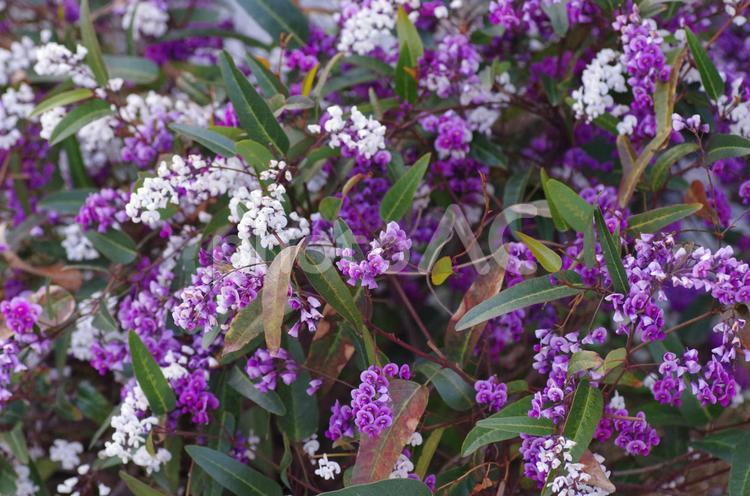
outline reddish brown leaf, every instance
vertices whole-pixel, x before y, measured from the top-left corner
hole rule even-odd
[[[579,462],[584,465],[582,472],[588,474],[591,478],[586,482],[589,485],[603,489],[609,492],[614,493],[616,489],[603,470],[600,464],[589,450],[586,450],[580,458]]]
[[[290,278],[300,246],[289,246],[280,251],[270,265],[264,278],[264,284],[261,295],[262,303],[262,319],[267,347],[273,352],[279,349],[281,342],[282,325],[288,297]]]
[[[487,274],[479,275],[466,293],[458,309],[450,319],[445,337],[445,348],[448,355],[459,363],[463,363],[469,353],[474,347],[486,325],[486,322],[478,325],[466,331],[456,331],[455,327],[458,321],[473,307],[498,293],[502,286],[506,270],[492,261]]]
[[[366,434],[361,434],[360,444],[352,474],[352,484],[370,483],[388,478],[398,458],[409,439],[416,430],[427,404],[428,398],[428,389],[414,382],[397,379],[390,382],[389,390],[392,402],[393,424],[376,438],[371,438]]]
[[[45,278],[49,278],[52,283],[60,286],[71,291],[76,291],[81,287],[83,279],[82,273],[78,270],[67,267],[63,264],[58,264],[42,267],[36,267],[31,265],[24,261],[11,251],[7,250],[2,253],[10,268],[11,267],[36,276]]]
[[[686,191],[685,196],[686,201],[690,203],[699,203],[704,206],[702,209],[697,211],[695,215],[707,221],[712,222],[716,217],[716,213],[712,207],[707,195],[704,184],[698,180],[692,181],[688,190]]]
[[[306,365],[314,373],[319,372],[324,382],[321,390],[325,393],[334,383],[333,378],[338,377],[355,352],[354,344],[346,330],[346,325],[341,322],[336,322],[331,319],[336,312],[327,304],[323,312],[324,317],[318,324],[307,358]]]

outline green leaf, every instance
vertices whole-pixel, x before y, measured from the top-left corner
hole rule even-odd
[[[699,440],[693,441],[689,444],[693,447],[731,463],[732,457],[735,451],[740,444],[746,432],[740,429],[725,429],[706,436]]]
[[[29,117],[35,117],[49,110],[81,101],[94,95],[93,90],[86,88],[78,88],[53,95],[39,103],[32,111]]]
[[[424,443],[415,467],[414,471],[420,478],[420,480],[424,480],[432,460],[446,429],[445,427],[438,427],[432,431]]]
[[[741,157],[750,154],[750,139],[745,138],[737,135],[721,134],[714,134],[709,141],[707,148],[706,161],[705,165],[709,165],[719,160],[730,158]]]
[[[236,67],[230,55],[225,51],[219,57],[219,65],[229,98],[232,102],[241,125],[251,139],[255,140],[262,144],[272,144],[282,153],[287,151],[289,147],[289,140],[284,131],[277,121],[267,104],[245,77]]]
[[[185,448],[190,457],[214,480],[226,489],[238,496],[282,496],[282,488],[274,481],[257,471],[220,452],[202,446],[190,445]]]
[[[685,31],[687,38],[687,42],[700,75],[704,87],[708,96],[717,101],[724,93],[724,83],[716,68],[703,47],[701,42],[695,35],[690,28],[686,26]]]
[[[540,182],[542,186],[545,197],[548,202],[550,211],[555,227],[558,231],[563,232],[569,229],[567,225],[554,204],[551,199],[551,194],[548,187],[549,178],[545,169],[541,168],[540,171]]]
[[[332,223],[338,216],[343,203],[343,199],[336,197],[330,196],[322,199],[319,204],[319,212],[324,219]]]
[[[731,467],[729,481],[729,496],[745,496],[750,494],[750,452],[747,448],[750,442],[750,433],[746,432],[740,439],[737,447],[734,451],[731,461]]]
[[[77,214],[88,196],[97,190],[93,189],[83,188],[64,191],[58,191],[45,196],[39,203],[39,207],[57,212],[63,214]]]
[[[309,31],[307,18],[290,0],[238,0],[237,3],[270,35],[274,42],[278,42],[283,34],[291,35],[298,44],[303,45],[307,40]]]
[[[263,171],[268,169],[270,161],[274,158],[270,151],[264,145],[252,140],[247,139],[239,141],[235,145],[236,151],[258,174]]]
[[[653,233],[658,231],[662,228],[691,215],[696,212],[702,209],[702,204],[698,203],[681,204],[658,208],[652,210],[631,216],[628,220],[628,231],[632,233]]]
[[[542,9],[549,19],[555,33],[560,37],[564,37],[569,28],[569,23],[567,9],[567,2],[554,2],[550,3],[542,2]]]
[[[247,61],[251,71],[263,93],[266,98],[270,98],[276,94],[281,94],[288,97],[288,90],[274,73],[268,70],[264,64],[252,56],[248,56]]]
[[[238,352],[242,349],[256,337],[263,333],[263,328],[261,300],[257,298],[248,305],[240,310],[232,321],[225,337],[224,344],[223,355]]]
[[[95,30],[90,13],[89,0],[81,0],[80,7],[80,15],[79,24],[81,32],[83,46],[87,49],[86,61],[93,73],[97,82],[100,87],[106,87],[109,78]]]
[[[548,179],[546,182],[548,195],[548,201],[551,201],[566,223],[579,232],[584,232],[591,224],[594,211],[593,207],[579,196],[576,192],[561,182],[554,179]]]
[[[300,246],[288,246],[278,253],[270,265],[264,278],[264,283],[261,294],[264,333],[268,349],[274,352],[278,350],[281,344],[282,325],[288,297],[290,278]]]
[[[85,235],[99,253],[114,263],[127,264],[133,262],[137,256],[136,246],[133,240],[124,232],[120,230],[111,229],[104,233],[96,231],[86,231]]]
[[[197,126],[175,123],[171,123],[168,128],[200,144],[218,155],[225,157],[233,157],[236,153],[235,144],[232,140],[225,136],[212,130]]]
[[[649,181],[649,185],[652,191],[658,191],[663,187],[667,180],[671,167],[680,160],[689,154],[698,150],[698,145],[694,143],[682,143],[671,148],[665,151],[657,158],[648,175]]]
[[[501,147],[482,134],[478,134],[472,138],[470,156],[480,162],[490,167],[496,167],[506,169],[508,160]]]
[[[532,169],[528,168],[510,176],[504,187],[503,196],[503,207],[506,209],[522,201],[528,184]],[[518,214],[512,213],[509,217],[509,226],[512,231],[520,231],[521,222]]]
[[[514,234],[529,248],[535,258],[547,272],[554,273],[559,271],[562,266],[562,261],[559,255],[539,241],[519,231]]]
[[[160,367],[140,338],[134,331],[129,331],[129,347],[132,359],[133,370],[138,383],[147,399],[152,411],[155,415],[164,415],[175,408],[176,400],[175,395],[164,376]]]
[[[517,435],[523,433],[536,436],[544,436],[554,433],[554,426],[550,420],[542,418],[532,418],[526,414],[518,416],[506,416],[495,418],[489,418],[478,421],[476,425],[480,427],[512,433]]]
[[[626,272],[621,260],[619,238],[615,239],[614,235],[610,232],[603,217],[598,207],[595,211],[595,218],[599,239],[609,274],[616,292],[625,295],[629,294],[629,284]]]
[[[389,479],[369,484],[358,484],[349,486],[339,490],[322,493],[319,496],[431,496],[432,493],[426,485],[419,481],[408,479]]]
[[[18,461],[24,464],[29,464],[29,456],[28,449],[23,430],[23,425],[20,421],[11,430],[0,433],[0,438],[11,451]]]
[[[124,471],[120,471],[119,476],[134,496],[166,496],[162,492],[152,487],[138,479],[130,475]]]
[[[583,233],[584,234],[583,241],[583,250],[584,262],[587,267],[593,267],[595,263],[595,246],[594,229],[592,224],[588,224]]]
[[[68,159],[70,171],[74,185],[78,188],[87,188],[95,185],[90,177],[83,162],[83,158],[81,154],[80,147],[76,136],[72,135],[62,141],[61,145]]]
[[[468,456],[478,449],[489,444],[516,438],[518,434],[509,431],[493,429],[477,425],[469,432],[463,442],[461,450],[462,456]],[[516,417],[526,415],[531,408],[532,396],[525,396],[525,397],[504,407],[502,410],[488,417],[488,419],[496,419],[506,417]]]
[[[597,369],[603,365],[604,361],[597,352],[590,350],[581,350],[572,355],[568,364],[567,371],[568,376],[570,377],[581,371],[592,370]]]
[[[472,408],[476,402],[474,400],[475,394],[473,387],[469,384],[458,374],[454,370],[447,368],[443,368],[434,362],[424,361],[417,366],[416,370],[425,376],[426,380],[431,382],[444,402],[452,409],[458,411],[465,411]]]
[[[443,256],[435,262],[435,263],[432,267],[430,274],[430,279],[433,285],[438,286],[442,285],[447,279],[449,277],[454,273],[452,264],[452,260],[450,256]]]
[[[574,462],[578,461],[589,445],[603,413],[603,398],[600,390],[589,385],[587,381],[582,381],[577,387],[563,431],[563,435],[568,439],[575,440],[576,444],[570,451]]]
[[[50,145],[54,145],[73,135],[86,125],[101,118],[111,115],[113,112],[110,107],[110,104],[102,100],[96,99],[92,99],[75,108],[65,115],[52,132],[49,141]]]
[[[550,281],[550,276],[543,276],[526,280],[511,287],[477,305],[467,312],[459,321],[456,326],[456,330],[464,330],[491,319],[521,308],[536,304],[543,303],[579,294],[584,290],[563,285],[553,285]]]
[[[151,60],[141,57],[125,55],[105,55],[104,60],[105,64],[113,78],[121,78],[136,84],[149,84],[153,83],[159,79],[160,75],[159,67]]]
[[[295,381],[289,386],[280,387],[279,395],[287,410],[286,414],[278,418],[279,429],[289,436],[290,440],[300,442],[314,433],[318,427],[319,414],[316,396],[310,396],[306,391],[311,378],[310,374],[302,370]],[[294,343],[300,352],[292,355],[298,363],[304,362],[304,358],[299,343]],[[290,351],[293,351],[290,343]]]
[[[400,46],[398,59],[394,76],[395,80],[395,89],[397,94],[410,102],[416,101],[417,95],[417,83],[415,76],[419,60],[422,56],[424,51],[421,39],[417,30],[409,18],[402,6],[399,6],[396,25],[399,42]]]
[[[395,183],[386,193],[381,203],[380,210],[380,215],[384,222],[397,221],[410,211],[413,205],[413,197],[429,165],[431,154],[427,153],[418,159]]]
[[[285,415],[287,411],[280,397],[273,391],[269,391],[265,393],[261,392],[239,368],[235,367],[230,374],[228,384],[236,391],[246,398],[252,401],[265,410],[276,415]]]
[[[112,406],[106,398],[88,381],[82,381],[78,386],[77,393],[73,399],[75,405],[85,417],[90,419],[99,424],[104,423],[112,410]]]
[[[305,271],[308,280],[325,302],[329,304],[348,322],[359,332],[363,327],[363,318],[356,305],[350,289],[344,282],[336,269],[328,258],[324,258],[321,253],[305,249],[304,256],[300,260],[300,265]]]

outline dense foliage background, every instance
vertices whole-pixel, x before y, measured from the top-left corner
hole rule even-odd
[[[351,0],[311,3],[292,0],[0,0],[0,444],[0,495],[299,495],[382,496],[463,495],[750,494],[747,315],[750,290],[748,204],[750,200],[750,44],[747,0],[700,1],[542,0]]]

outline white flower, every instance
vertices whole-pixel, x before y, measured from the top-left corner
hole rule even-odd
[[[315,474],[319,476],[325,480],[331,480],[335,478],[335,476],[341,473],[341,469],[340,465],[336,462],[328,460],[327,455],[328,454],[324,454],[322,458],[318,459],[318,468],[315,470]]]
[[[320,134],[321,130],[321,126],[317,124],[311,124],[307,126],[308,131],[312,134]]]
[[[91,88],[95,88],[97,84],[89,67],[83,63],[87,53],[87,49],[81,45],[77,45],[75,53],[71,52],[68,48],[58,43],[51,42],[37,48],[36,53],[36,63],[34,66],[34,70],[38,75],[65,78],[70,77],[76,85]]]
[[[311,463],[315,464],[314,458],[312,459],[320,448],[320,443],[317,438],[317,434],[313,434],[308,438],[304,440],[303,450],[307,456],[311,458]]]
[[[416,432],[414,432],[411,436],[407,443],[409,445],[413,447],[419,446],[423,443],[423,439],[420,433]]]
[[[617,124],[617,130],[620,135],[631,135],[635,129],[638,122],[638,120],[633,114],[629,114],[624,117],[622,121]]]
[[[20,41],[15,41],[11,44],[9,49],[4,48],[0,48],[0,86],[5,86],[22,76],[23,71],[29,68],[36,61],[36,47],[33,42],[29,37],[23,36]]]
[[[66,257],[71,261],[79,261],[96,259],[99,255],[89,240],[85,237],[81,228],[76,222],[68,225],[59,227],[58,231],[63,237],[61,244],[66,251]]]
[[[367,8],[351,1],[341,6],[341,11],[350,11],[355,10],[354,14],[350,16],[343,22],[337,47],[339,51],[351,54],[367,55],[376,48],[382,48],[387,54],[396,47],[398,42],[393,33],[396,17],[396,10],[390,0],[372,0]]]
[[[585,118],[587,123],[610,110],[614,105],[614,100],[610,93],[613,91],[622,93],[627,91],[624,75],[624,68],[620,61],[620,55],[612,49],[602,49],[583,71],[582,80],[582,86],[573,92],[572,96],[575,101],[573,107],[577,118]]]
[[[44,139],[49,140],[53,131],[65,115],[65,111],[64,107],[56,107],[41,114],[40,119],[42,128],[39,135]]]
[[[389,476],[390,479],[395,479],[399,478],[404,479],[409,477],[409,473],[413,472],[414,468],[414,464],[407,456],[402,453],[399,457],[394,466],[392,471]]]
[[[378,151],[385,149],[385,139],[386,127],[375,119],[364,115],[354,105],[351,109],[349,119],[343,120],[343,110],[338,106],[331,106],[326,111],[330,117],[324,124],[325,130],[330,133],[330,147],[337,148],[343,146],[356,151],[357,154],[368,159],[372,158]]]
[[[126,13],[122,16],[122,28],[127,31],[132,26],[133,38],[138,39],[143,35],[153,37],[159,37],[164,35],[167,30],[169,18],[168,13],[160,8],[157,4],[147,1],[131,1],[128,6]]]
[[[0,150],[7,150],[14,146],[22,137],[21,132],[18,128],[19,120],[26,119],[34,107],[34,94],[30,86],[24,83],[17,90],[13,88],[9,88],[4,92],[0,98]]]
[[[49,456],[52,461],[60,462],[64,470],[72,470],[77,467],[80,463],[79,455],[83,452],[83,445],[79,442],[71,442],[61,439],[56,439],[51,447],[50,446]]]

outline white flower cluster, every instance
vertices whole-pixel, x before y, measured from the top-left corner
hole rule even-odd
[[[79,442],[72,442],[62,439],[56,439],[50,448],[49,453],[50,460],[54,462],[60,462],[63,469],[66,470],[74,470],[80,463],[79,455],[83,452],[83,445]]]
[[[160,211],[171,205],[179,206],[189,211],[210,198],[233,192],[237,188],[246,190],[246,186],[257,186],[257,180],[246,171],[241,161],[235,157],[227,159],[218,157],[209,163],[198,155],[192,155],[185,159],[178,155],[174,155],[170,162],[164,161],[157,167],[157,176],[145,178],[141,186],[133,192],[128,203],[124,210],[134,223],[143,222],[151,226],[156,225],[160,218]]]
[[[612,493],[608,489],[587,484],[592,479],[591,475],[584,471],[585,467],[582,463],[574,462],[570,450],[576,445],[575,441],[559,436],[555,436],[545,440],[535,467],[541,472],[551,473],[558,470],[556,477],[548,485],[553,494],[561,496],[581,496],[585,495],[604,496]],[[593,454],[594,459],[604,473],[608,478],[609,474],[602,465],[604,458],[597,454]]]
[[[729,129],[732,134],[738,134],[750,139],[750,100],[745,100],[741,94],[741,89],[744,78],[737,78],[731,82],[731,94],[728,96],[724,95],[720,96],[717,102],[717,107],[720,114],[730,121],[729,125]]]
[[[403,479],[408,478],[410,473],[413,472],[415,467],[412,461],[405,454],[401,453],[393,468],[392,472],[388,475],[390,479]]]
[[[61,245],[65,249],[67,259],[71,261],[75,261],[92,260],[98,258],[99,254],[89,240],[84,234],[80,226],[76,223],[58,227],[58,232],[63,238]]]
[[[19,41],[14,41],[8,49],[4,48],[0,48],[0,86],[5,86],[22,76],[22,72],[32,66],[36,59],[36,46],[30,38],[25,36]]]
[[[343,110],[338,106],[330,106],[326,111],[329,116],[323,127],[330,135],[330,146],[336,148],[343,146],[355,151],[358,155],[368,159],[372,158],[378,151],[385,149],[385,139],[386,127],[371,116],[367,117],[354,106],[350,109],[350,115],[348,119],[343,119]]]
[[[92,312],[96,300],[101,297],[101,293],[95,292],[88,298],[79,303],[80,312],[83,317],[79,318],[71,335],[70,347],[68,353],[77,359],[83,361],[90,361],[93,357],[91,347],[96,342],[105,342],[115,337],[124,340],[125,336],[124,332],[112,332],[103,337],[103,330],[95,326],[95,316]],[[111,316],[115,308],[117,301],[116,297],[112,296],[101,303],[107,305],[107,309]]]
[[[57,486],[57,493],[74,496],[81,496],[81,492],[76,489],[80,479],[76,475],[65,480]],[[97,492],[98,496],[108,496],[111,492],[111,488],[102,483],[97,483]],[[85,476],[90,470],[90,465],[85,464],[78,467],[77,470],[79,476]],[[95,494],[89,492],[90,488],[85,494]]]
[[[105,449],[100,453],[100,457],[118,457],[124,463],[132,462],[144,468],[148,474],[159,471],[162,465],[168,462],[171,458],[171,453],[163,448],[158,448],[154,454],[150,453],[146,446],[146,439],[153,426],[159,422],[157,417],[144,415],[148,410],[148,402],[140,386],[136,382],[128,393],[120,406],[120,414],[112,418],[110,425],[115,430],[110,441],[105,442]],[[161,368],[163,374],[167,381],[174,381],[188,374],[188,370],[181,366],[189,360],[185,354],[176,354],[169,352],[165,359],[170,365]]]
[[[0,98],[0,150],[7,150],[14,146],[22,137],[21,131],[18,128],[18,122],[22,119],[26,119],[34,107],[34,94],[30,86],[24,83],[17,90],[13,88],[9,88],[4,92]]]
[[[740,0],[723,0],[725,12],[729,15],[733,17],[732,23],[738,26],[742,26],[746,24],[748,19],[745,15],[737,15],[737,8],[744,3]]]
[[[583,71],[581,87],[575,90],[572,94],[574,100],[573,109],[578,119],[583,118],[588,122],[613,109],[615,105],[611,92],[623,93],[627,91],[624,75],[624,68],[620,61],[620,54],[611,49],[602,49]]]
[[[336,462],[328,459],[327,454],[324,454],[323,457],[318,459],[318,467],[314,473],[325,480],[331,480],[335,479],[336,475],[341,474],[341,469],[340,465]]]
[[[144,95],[132,93],[127,96],[125,105],[117,109],[121,118],[131,124],[146,123],[158,119],[163,119],[168,115],[176,122],[204,127],[209,126],[212,115],[212,109],[210,105],[202,106],[190,100],[184,93],[178,92],[171,95],[165,95],[150,91]]]
[[[317,452],[320,448],[320,443],[318,440],[318,436],[314,433],[309,437],[303,440],[303,445],[302,449],[305,454],[309,457],[312,464],[315,465],[316,463],[314,457]]]
[[[39,488],[31,478],[31,471],[28,465],[23,464],[17,459],[9,446],[4,442],[0,442],[0,451],[4,456],[4,460],[9,460],[12,465],[16,475],[15,484],[15,496],[34,496],[38,494]],[[30,448],[30,454],[33,458],[33,453]]]
[[[70,77],[76,85],[89,88],[95,88],[97,84],[89,67],[83,63],[88,51],[83,45],[77,45],[75,53],[71,52],[68,48],[60,44],[54,42],[50,42],[37,48],[36,53],[36,63],[34,66],[34,70],[38,75],[65,78]]]
[[[355,13],[344,20],[340,34],[339,42],[337,47],[339,51],[349,54],[367,55],[375,49],[380,48],[389,54],[399,44],[393,33],[396,19],[396,9],[392,0],[374,0],[366,7],[357,4],[360,2],[347,2],[340,7],[343,12],[356,9]]]
[[[154,2],[146,1],[131,1],[128,5],[126,12],[122,18],[122,28],[127,32],[132,27],[133,39],[139,39],[143,35],[149,37],[161,37],[166,33],[168,26],[169,16],[167,12]]]

